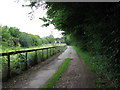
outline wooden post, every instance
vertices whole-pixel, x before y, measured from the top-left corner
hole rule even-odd
[[[56,53],[56,46],[55,48],[55,55]]]
[[[43,48],[42,51],[42,62],[44,59],[43,52]]]
[[[55,49],[53,47],[53,54],[54,56],[54,51]]]
[[[51,57],[52,55],[52,47],[51,49]]]
[[[50,49],[50,57],[51,55],[51,47]]]
[[[43,59],[42,50],[41,51],[41,61]]]
[[[59,46],[58,48],[58,53],[59,51]]]
[[[37,49],[35,52],[35,64],[39,63],[37,61]]]
[[[10,78],[10,55],[8,53],[8,67],[7,78]]]
[[[53,54],[53,49],[55,48],[52,48],[52,56]]]
[[[50,48],[47,48],[47,60],[48,58],[48,49]]]
[[[52,55],[52,47],[51,49],[51,57]]]
[[[54,48],[52,48],[52,54],[53,56],[53,52]]]
[[[27,70],[28,69],[27,58],[27,51],[25,54],[25,60],[26,58],[25,63],[25,69]]]
[[[51,55],[53,55],[52,52],[52,47],[51,50]]]
[[[58,46],[57,49],[57,54],[59,50],[58,51]]]
[[[59,53],[61,51],[61,47],[59,47]]]

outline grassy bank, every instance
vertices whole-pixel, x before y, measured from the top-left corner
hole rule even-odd
[[[70,58],[69,58],[65,59],[65,60],[62,65],[61,65],[57,71],[51,78],[43,87],[44,88],[53,88],[53,87],[58,80],[62,74],[67,68],[69,64],[70,60]]]
[[[89,52],[86,52],[77,47],[74,47],[74,48],[77,52],[83,59],[87,65],[89,70],[90,70],[96,73],[97,77],[97,80],[95,82],[96,87],[99,88],[114,88],[118,87],[118,85],[114,78],[115,78],[115,73],[114,73],[110,70],[109,69],[110,67],[107,61],[107,58],[103,56],[99,55],[94,55]]]
[[[93,65],[95,64],[90,60],[92,59],[92,55],[90,53],[86,52],[83,51],[76,47],[73,48],[76,50],[76,51],[83,59],[88,66],[89,68],[87,69],[91,70],[95,70],[96,68],[97,67]]]

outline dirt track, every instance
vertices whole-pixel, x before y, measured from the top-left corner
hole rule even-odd
[[[70,51],[71,53],[69,58],[70,58],[72,59],[70,63],[69,62],[69,66],[66,72],[64,73],[63,74],[56,85],[55,84],[55,88],[94,88],[95,86],[94,87],[94,82],[96,78],[94,74],[88,70],[86,65],[85,65],[83,60],[82,59],[76,52],[73,48],[74,47],[70,47]]]

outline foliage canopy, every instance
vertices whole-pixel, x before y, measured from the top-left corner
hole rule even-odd
[[[108,59],[104,61],[108,67],[106,68],[107,67],[103,68],[108,70],[106,71],[111,74],[115,73],[113,74],[115,75],[111,77],[110,80],[114,82],[117,82],[116,87],[120,86],[118,83],[119,83],[120,71],[120,55],[119,57],[120,49],[120,29],[120,17],[119,19],[120,13],[120,4],[118,3],[85,3],[79,2],[81,3],[75,2],[74,3],[68,2],[46,2],[47,15],[46,19],[44,18],[43,17],[43,21],[45,21],[45,26],[49,26],[47,25],[52,24],[54,25],[56,29],[64,31],[64,34],[68,43],[70,44],[70,43],[74,44],[78,46],[83,50],[89,52],[90,52],[94,55],[100,55],[107,58]]]

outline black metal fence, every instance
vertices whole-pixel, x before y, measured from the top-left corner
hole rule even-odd
[[[10,59],[11,55],[13,55],[23,53],[25,53],[25,57],[24,61],[25,65],[25,70],[29,69],[28,68],[28,53],[31,52],[35,52],[36,58],[40,56],[36,56],[39,55],[36,53],[40,53],[37,51],[41,51],[40,54],[41,52],[41,56],[42,62],[44,60],[43,56],[44,58],[44,50],[46,50],[46,54],[45,52],[46,56],[46,59],[50,57],[49,56],[55,55],[57,53],[63,50],[66,46],[56,46],[54,47],[43,48],[37,49],[27,50],[17,51],[4,53],[0,53],[0,56],[6,56],[7,58],[7,79],[11,77],[11,68],[10,70],[11,64],[11,57]],[[37,59],[35,59],[34,62],[36,65],[38,63]]]

